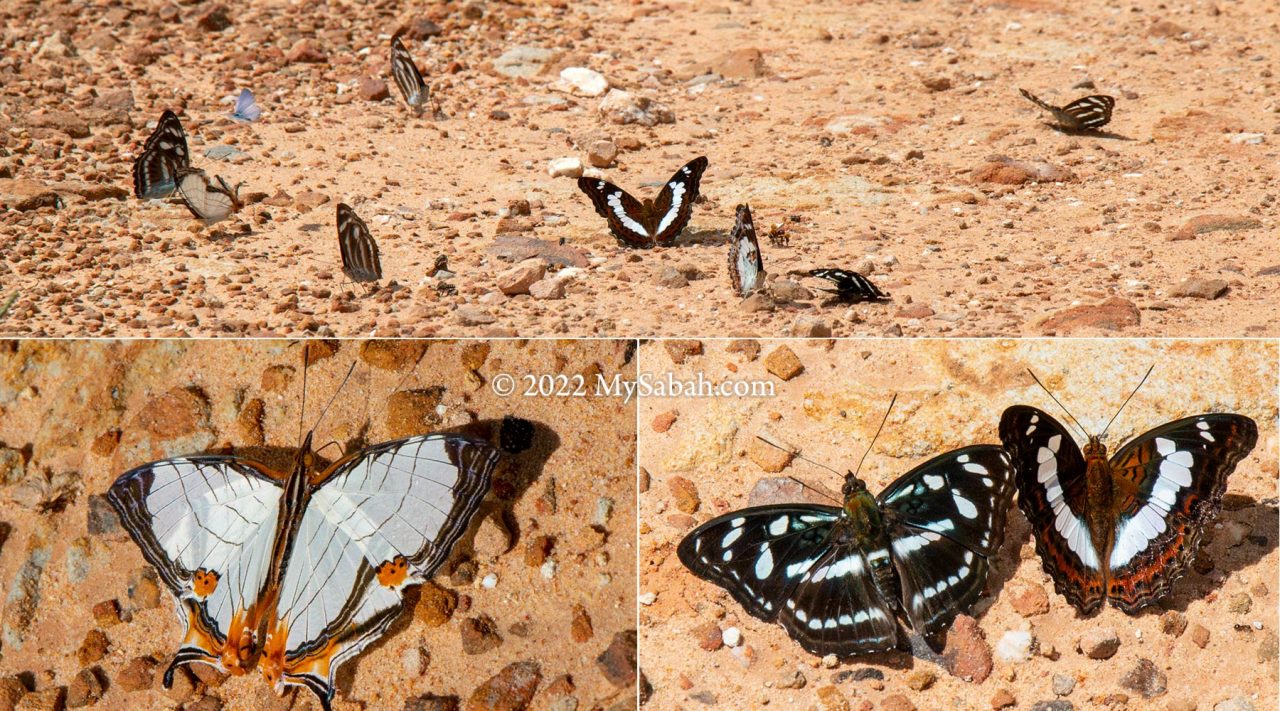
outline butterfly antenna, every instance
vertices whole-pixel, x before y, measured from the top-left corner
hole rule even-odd
[[[347,373],[320,414],[312,428],[313,430],[317,428],[330,407],[334,403],[351,376],[356,366],[356,362],[353,362],[349,368]]]
[[[304,373],[302,389],[302,398],[299,416],[298,431],[298,440],[299,446],[303,441],[304,421],[306,409],[307,375],[308,373],[308,357],[306,344],[304,342],[303,349]]]
[[[897,393],[895,393],[892,398],[883,418],[872,440],[864,454],[860,460],[853,474],[856,477],[860,469],[866,458],[872,450],[877,439],[884,427],[896,401]]]
[[[1100,438],[1104,436],[1109,428],[1124,408],[1146,381],[1154,369],[1154,363],[1140,381],[1106,425],[1099,436]]]
[[[1063,411],[1080,430],[1086,440],[1090,437],[1089,432],[1067,409],[1039,379],[1028,367],[1027,371],[1035,381]]]

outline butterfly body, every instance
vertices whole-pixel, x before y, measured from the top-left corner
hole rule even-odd
[[[691,219],[692,208],[698,197],[701,177],[708,164],[706,157],[698,157],[679,169],[666,183],[656,198],[638,200],[616,185],[600,179],[584,177],[578,179],[577,185],[591,200],[598,215],[606,219],[612,234],[626,247],[643,248],[672,243]]]
[[[1213,413],[1181,419],[1154,429],[1123,445],[1111,458],[1100,438],[1093,435],[1081,449],[1058,421],[1034,407],[1018,406],[1006,410],[1000,423],[1001,438],[1014,460],[1020,505],[1032,525],[1038,553],[1058,592],[1084,614],[1092,613],[1106,602],[1131,614],[1165,596],[1190,567],[1205,528],[1217,514],[1229,474],[1256,444],[1257,426],[1251,419],[1235,414]]]
[[[887,651],[900,647],[898,617],[936,648],[957,613],[968,610],[984,590],[990,557],[1000,545],[1007,508],[1012,496],[1012,472],[1008,457],[999,446],[973,446],[942,454],[906,473],[875,497],[856,475],[847,475],[840,507],[805,504],[782,504],[752,507],[730,512],[702,524],[682,540],[677,549],[679,559],[694,574],[724,588],[752,616],[782,625],[789,635],[811,654],[847,656]]]
[[[1018,89],[1023,97],[1052,114],[1060,127],[1069,131],[1089,131],[1099,129],[1110,121],[1115,102],[1113,97],[1105,95],[1092,95],[1080,98],[1062,107],[1051,105],[1023,89]]]
[[[736,207],[736,222],[730,233],[728,263],[731,284],[737,296],[744,297],[762,288],[766,277],[760,249],[749,206],[743,204]]]

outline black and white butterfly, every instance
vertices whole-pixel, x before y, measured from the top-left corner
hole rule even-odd
[[[379,249],[364,222],[350,206],[339,202],[336,215],[338,238],[344,274],[357,283],[377,282],[382,276]]]
[[[246,88],[241,91],[236,101],[234,109],[230,117],[239,122],[250,122],[255,121],[261,117],[261,108],[257,103],[251,90]]]
[[[155,199],[168,197],[178,189],[178,172],[186,170],[190,163],[189,151],[184,130],[178,117],[170,110],[164,110],[154,130],[145,142],[143,149],[133,164],[134,193],[138,199]]]
[[[1090,435],[1082,452],[1064,426],[1046,413],[1030,406],[1013,406],[1002,414],[999,434],[1014,463],[1020,506],[1032,525],[1037,551],[1058,592],[1083,613],[1093,612],[1107,601],[1129,614],[1165,596],[1192,563],[1203,533],[1218,512],[1229,474],[1257,443],[1257,423],[1242,415],[1217,413],[1196,415],[1162,425],[1126,443],[1110,459],[1100,436]]]
[[[424,109],[429,99],[429,89],[409,52],[401,41],[398,33],[391,39],[391,68],[394,81],[407,103],[415,112],[420,114]]]
[[[239,196],[239,185],[232,187],[220,176],[215,176],[215,181],[211,181],[203,170],[192,168],[186,168],[175,171],[179,196],[192,215],[202,220],[209,225],[220,221],[243,208]]]
[[[947,452],[909,471],[874,498],[856,474],[847,474],[843,489],[844,507],[805,504],[783,504],[752,507],[725,514],[702,524],[681,541],[677,550],[680,561],[696,575],[726,589],[750,615],[778,623],[805,649],[813,654],[846,656],[892,650],[900,645],[898,617],[937,650],[956,615],[968,611],[983,593],[994,556],[1001,543],[1013,492],[1012,469],[1008,455],[998,446],[978,445]]]
[[[728,263],[731,284],[737,296],[744,297],[763,287],[766,275],[759,245],[749,206],[745,204],[737,205],[735,224],[730,234]]]
[[[837,301],[847,303],[888,300],[890,296],[883,292],[872,282],[864,276],[854,271],[835,268],[824,268],[810,271],[807,275],[829,281],[834,285],[835,289],[820,289],[823,291],[832,294]]]
[[[600,179],[584,177],[578,179],[577,185],[591,200],[598,214],[606,219],[613,235],[625,246],[639,248],[670,244],[690,221],[693,206],[698,197],[701,177],[708,165],[707,157],[697,157],[675,173],[666,183],[655,200],[645,199],[642,203],[617,186]]]
[[[1054,119],[1062,128],[1073,131],[1096,130],[1110,122],[1115,101],[1113,97],[1105,95],[1091,95],[1076,100],[1062,107],[1053,106],[1040,99],[1025,89],[1018,89],[1022,96],[1053,115]]]

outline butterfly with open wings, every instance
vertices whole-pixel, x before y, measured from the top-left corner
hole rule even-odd
[[[758,241],[749,206],[745,204],[737,205],[735,225],[730,233],[728,263],[731,284],[737,296],[744,297],[764,287],[766,274]]]
[[[1082,613],[1088,614],[1107,602],[1130,614],[1164,597],[1192,563],[1204,531],[1218,513],[1228,476],[1257,443],[1257,423],[1238,414],[1210,413],[1180,419],[1155,428],[1126,443],[1109,459],[1101,436],[1090,435],[1082,452],[1066,429],[1050,415],[1032,406],[1013,406],[1002,413],[1000,437],[1014,462],[1020,506],[1032,525],[1037,551],[1058,592]]]
[[[591,200],[597,213],[606,219],[612,234],[626,247],[643,248],[671,244],[690,221],[693,206],[699,195],[700,180],[708,165],[707,157],[697,157],[681,168],[666,182],[656,199],[639,201],[618,186],[600,179],[584,177],[578,179],[577,185]]]
[[[1081,98],[1061,107],[1051,105],[1024,89],[1018,89],[1022,96],[1053,115],[1060,127],[1069,131],[1090,131],[1099,129],[1110,122],[1115,102],[1113,97],[1105,95],[1092,95]]]
[[[944,453],[907,472],[874,498],[855,473],[846,475],[843,507],[803,504],[764,505],[731,512],[700,525],[680,542],[677,551],[680,561],[696,575],[725,589],[748,613],[763,620],[778,622],[802,647],[813,654],[847,656],[893,650],[902,645],[898,617],[937,650],[957,614],[969,611],[985,590],[988,573],[1002,539],[1013,492],[1012,469],[1008,455],[999,446],[976,445]]]
[[[355,282],[360,283],[377,282],[382,276],[379,249],[367,226],[351,207],[340,202],[337,206],[336,222],[343,273]]]
[[[122,474],[106,493],[126,529],[173,596],[184,631],[180,647],[162,678],[167,689],[178,666],[201,663],[238,676],[256,669],[279,692],[292,685],[313,690],[325,710],[330,709],[337,670],[381,636],[402,611],[405,588],[428,581],[449,556],[487,492],[500,451],[484,439],[444,433],[410,437],[365,447],[325,467],[311,447],[313,435],[307,434],[288,471],[276,471],[249,458],[227,455],[196,455],[148,463]]]
[[[889,295],[882,291],[872,282],[868,278],[857,272],[838,268],[822,268],[807,272],[808,276],[824,279],[834,284],[835,289],[821,289],[821,291],[832,294],[835,300],[842,303],[854,303],[870,301],[885,301],[890,299]]]
[[[172,110],[164,110],[155,128],[144,144],[143,149],[133,164],[134,194],[138,199],[155,199],[168,197],[178,189],[178,172],[186,170],[190,163],[188,144],[181,122]]]

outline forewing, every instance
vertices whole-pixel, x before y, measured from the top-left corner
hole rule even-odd
[[[337,207],[337,229],[343,270],[354,282],[373,282],[379,280],[382,275],[379,250],[376,243],[363,220],[347,204],[339,203]]]
[[[434,434],[375,445],[341,461],[319,478],[303,517],[280,586],[278,617],[285,629],[284,682],[309,687],[324,699],[332,697],[334,675],[339,667],[379,637],[401,611],[404,587],[426,582],[447,559],[456,541],[467,529],[488,487],[500,453],[486,441],[452,434]]]
[[[178,192],[184,204],[193,215],[211,225],[226,218],[235,210],[236,202],[233,194],[223,187],[224,183],[220,180],[220,186],[215,186],[210,183],[207,176],[203,171],[189,169],[178,173]]]
[[[1218,512],[1229,474],[1257,443],[1257,425],[1251,418],[1232,414],[1205,414],[1174,421],[1142,435],[1119,449],[1111,460],[1118,493],[1125,495],[1117,501],[1117,527],[1109,563],[1111,572],[1107,593],[1116,605],[1130,613],[1164,596],[1193,561],[1202,534]]]
[[[765,275],[761,254],[749,206],[744,204],[737,207],[735,224],[730,234],[730,246],[728,263],[732,287],[739,296],[745,296],[762,287]]]
[[[1110,121],[1115,102],[1113,97],[1105,95],[1091,95],[1076,100],[1062,107],[1061,111],[1071,117],[1079,127],[1089,129],[1096,129],[1105,125]]]
[[[1014,406],[1005,410],[1000,421],[1000,439],[1013,460],[1019,504],[1032,526],[1037,550],[1045,570],[1054,581],[1055,589],[1082,612],[1089,612],[1097,608],[1104,598],[1102,561],[1084,518],[1086,502],[1086,469],[1083,455],[1068,432],[1056,420],[1039,409],[1025,406]]]
[[[421,110],[428,97],[428,88],[410,53],[401,41],[398,34],[391,39],[391,65],[393,78],[407,104],[417,110]]]
[[[256,464],[230,456],[201,456],[165,460],[147,464],[122,474],[107,492],[107,498],[118,513],[122,524],[179,603],[179,616],[187,627],[187,644],[216,659],[218,646],[225,641],[234,613],[246,611],[255,603],[266,578],[275,537],[282,489],[276,478]]]
[[[687,225],[691,217],[693,205],[698,198],[701,178],[708,165],[708,160],[704,155],[691,161],[675,173],[666,183],[653,204],[656,223],[653,232],[653,240],[660,245],[672,242]]]
[[[133,164],[135,196],[141,199],[154,199],[167,197],[177,189],[177,173],[189,167],[189,152],[184,132],[180,120],[171,110],[165,110],[158,122],[156,128],[144,143],[143,150]]]
[[[621,242],[626,246],[636,248],[652,247],[653,238],[645,226],[646,216],[644,207],[624,190],[604,180],[583,177],[578,179],[577,185],[591,200],[598,214],[606,219],[611,232]]]
[[[887,299],[888,295],[880,290],[876,285],[860,273],[848,270],[831,268],[810,270],[809,275],[815,277],[825,279],[834,285],[834,290],[826,290],[835,294],[840,301],[850,302],[873,301]]]

